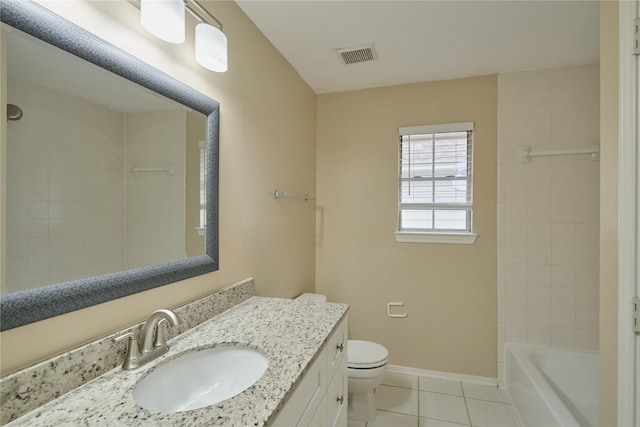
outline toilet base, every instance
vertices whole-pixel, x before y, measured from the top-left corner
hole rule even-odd
[[[349,419],[363,421],[373,421],[375,418],[377,409],[373,390],[365,393],[356,393],[358,394],[349,393],[348,398],[348,411],[347,418]]]

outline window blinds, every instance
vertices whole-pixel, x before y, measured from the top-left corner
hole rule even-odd
[[[399,231],[456,232],[471,232],[472,194],[472,143],[473,123],[458,123],[442,125],[399,128]]]

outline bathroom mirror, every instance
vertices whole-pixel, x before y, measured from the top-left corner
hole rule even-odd
[[[206,228],[200,231],[206,240],[204,255],[185,257],[194,253],[184,246],[181,251],[169,256],[172,260],[147,266],[141,259],[123,265],[129,266],[133,264],[136,268],[114,271],[106,274],[53,284],[37,288],[8,293],[0,296],[0,330],[6,330],[126,296],[213,271],[218,270],[218,199],[217,195],[218,181],[218,132],[219,104],[214,100],[161,72],[140,60],[109,44],[103,40],[37,4],[30,1],[0,2],[0,14],[3,24],[9,26],[8,32],[25,33],[48,45],[54,46],[54,50],[60,49],[75,56],[64,59],[48,58],[52,69],[56,61],[61,63],[86,61],[91,64],[83,65],[82,78],[93,74],[89,68],[100,68],[114,74],[110,77],[95,77],[106,80],[94,81],[80,79],[78,74],[72,75],[70,87],[76,86],[78,92],[71,97],[82,97],[80,107],[76,105],[72,108],[84,115],[79,120],[89,121],[93,120],[100,126],[110,121],[103,116],[93,117],[87,113],[83,103],[89,98],[88,90],[83,90],[82,86],[108,86],[108,79],[126,79],[127,83],[135,84],[136,88],[123,89],[129,98],[123,102],[124,95],[110,97],[112,101],[99,101],[106,106],[104,111],[119,110],[113,104],[119,103],[128,105],[129,112],[116,112],[114,120],[127,122],[128,130],[107,131],[113,133],[125,133],[124,139],[131,145],[129,153],[115,155],[115,157],[125,157],[119,165],[114,163],[113,155],[106,160],[97,161],[91,165],[102,171],[109,168],[115,169],[116,173],[89,174],[83,176],[94,180],[98,187],[103,181],[127,180],[131,183],[130,187],[116,191],[110,190],[97,190],[97,197],[95,188],[85,188],[84,194],[88,193],[94,201],[101,200],[101,202],[93,204],[92,210],[103,216],[102,210],[113,208],[114,200],[120,200],[124,204],[128,203],[134,206],[134,213],[119,222],[139,223],[143,227],[150,222],[140,216],[140,210],[145,204],[152,210],[157,210],[146,196],[153,192],[148,188],[149,182],[155,182],[155,193],[163,193],[169,199],[183,198],[185,194],[171,195],[168,190],[171,187],[184,187],[184,181],[190,179],[184,175],[185,161],[178,156],[175,164],[163,160],[161,165],[152,163],[158,158],[150,155],[151,163],[146,162],[145,153],[176,150],[175,148],[162,146],[159,138],[178,126],[172,125],[163,129],[162,124],[178,122],[184,124],[185,132],[191,133],[191,139],[201,139],[197,134],[201,133],[202,141],[195,149],[196,156],[204,156],[198,163],[199,169],[197,173],[206,176],[206,181],[194,193],[202,193],[196,208],[198,216],[206,220]],[[76,163],[81,164],[87,169],[91,169],[89,158],[75,155],[83,152],[101,151],[114,152],[113,147],[106,142],[102,131],[98,137],[85,129],[78,132],[84,132],[86,140],[92,143],[82,144],[83,138],[78,138],[76,134],[68,135],[72,131],[67,129],[66,123],[73,120],[65,119],[65,126],[59,126],[57,132],[68,134],[62,137],[72,146],[72,152],[76,159]],[[58,204],[37,203],[28,205],[32,209],[39,210],[48,208],[49,214],[54,208],[62,211],[81,207],[83,201],[77,195],[54,201]],[[81,223],[84,228],[92,229],[93,224],[101,221],[89,221],[79,222],[67,221],[67,227],[58,234],[64,238],[69,230],[75,230]],[[47,226],[47,233],[57,224],[54,219],[40,216],[38,221],[33,222],[36,226],[40,223]],[[90,240],[95,252],[95,246],[101,246],[109,250],[109,245],[101,245],[100,235],[96,234]],[[52,156],[51,151],[42,152],[36,143],[30,150],[45,158]],[[61,240],[48,244],[53,246],[62,241],[68,244],[81,242],[82,238]],[[141,141],[139,146],[135,146],[134,142],[142,139],[146,135],[155,135],[154,141]],[[161,224],[163,228],[181,228],[177,225],[168,223],[164,219],[155,225]],[[43,173],[54,180],[56,174],[55,168],[50,168]],[[156,126],[142,130],[137,123],[156,123]],[[6,194],[3,200],[3,215],[7,218]],[[50,195],[61,188],[49,185],[48,190]],[[42,171],[32,167],[29,173],[42,174]],[[54,130],[46,129],[42,135],[47,135],[56,131],[54,125]],[[173,207],[174,211],[185,210],[183,201],[182,209],[177,205]],[[123,229],[122,224],[112,225],[115,230]],[[108,238],[107,234],[119,234],[102,232],[102,238]],[[125,171],[124,176],[118,176],[117,170]],[[196,174],[197,186],[202,178]],[[32,134],[38,137],[38,130],[32,130]],[[62,108],[50,104],[49,109]],[[110,89],[112,93],[118,93],[118,89]],[[7,250],[3,250],[3,256],[7,257]],[[155,259],[168,259],[165,252],[162,258]],[[196,236],[196,232],[191,226],[191,232]],[[182,231],[186,230],[182,219]],[[72,248],[78,253],[83,252],[76,248]],[[8,230],[11,223],[9,218],[7,225]],[[41,55],[54,55],[50,53],[41,53]],[[26,114],[18,120],[25,120]],[[14,232],[16,227],[12,227],[10,232]],[[70,186],[65,186],[64,191],[68,190]],[[17,115],[13,114],[12,118],[17,119]],[[91,134],[91,138],[87,138],[87,133]],[[31,239],[37,244],[38,239]],[[2,121],[7,124],[5,116]],[[8,261],[5,257],[5,268]],[[36,180],[30,175],[31,181]],[[12,153],[8,148],[8,155]],[[39,241],[48,243],[44,239]],[[99,140],[102,146],[95,141]],[[145,257],[152,260],[154,257]],[[128,249],[133,252],[135,248]],[[69,169],[66,174],[71,174]],[[145,200],[140,200],[143,195]],[[70,200],[70,204],[64,204]],[[165,217],[171,215],[159,215]],[[3,179],[7,179],[6,174]]]

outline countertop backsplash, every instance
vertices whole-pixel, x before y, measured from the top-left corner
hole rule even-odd
[[[95,425],[145,427],[249,426],[260,427],[272,425],[281,410],[290,403],[298,409],[302,401],[290,401],[317,359],[321,356],[322,364],[328,367],[331,352],[322,350],[334,332],[342,325],[346,328],[348,305],[328,302],[299,301],[291,299],[254,296],[187,331],[169,342],[172,350],[152,362],[135,370],[113,369],[85,384],[39,407],[10,423],[9,426],[50,427],[80,425],[91,426]],[[198,408],[177,411],[151,410],[141,406],[134,396],[140,381],[167,364],[188,354],[218,347],[247,347],[257,351],[269,360],[267,368],[258,380],[240,393],[223,400]],[[303,388],[300,395],[302,400],[310,398],[307,392],[311,389]],[[225,366],[210,366],[214,372],[218,368],[218,376]],[[311,384],[320,379],[311,375]]]
[[[123,364],[126,351],[126,341],[114,344],[112,340],[115,336],[131,331],[140,332],[145,321],[128,328],[109,335],[0,378],[0,424],[5,424],[74,389]],[[217,315],[250,298],[255,293],[255,283],[253,278],[249,278],[173,310],[183,320],[178,327],[170,328],[163,321],[167,339],[173,338]]]

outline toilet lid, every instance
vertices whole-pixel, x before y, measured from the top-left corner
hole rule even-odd
[[[388,357],[388,350],[383,346],[373,342],[357,340],[348,340],[348,347],[347,357],[348,361],[348,367],[353,368],[358,368],[362,369],[379,367],[387,363]]]

